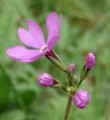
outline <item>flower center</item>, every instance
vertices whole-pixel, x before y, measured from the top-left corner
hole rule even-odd
[[[42,52],[47,50],[47,45],[45,45],[39,50]]]

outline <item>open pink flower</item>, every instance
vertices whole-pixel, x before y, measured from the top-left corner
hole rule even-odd
[[[45,55],[49,55],[50,53],[52,56],[52,52],[51,50],[57,42],[59,39],[60,35],[59,30],[60,32],[60,27],[62,19],[62,15],[61,14],[59,18],[55,12],[51,12],[48,16],[46,20],[46,27],[48,32],[47,41],[45,44],[44,35],[42,29],[39,25],[39,24],[32,20],[28,19],[26,21],[28,27],[28,31],[24,29],[21,27],[18,28],[18,35],[21,41],[27,46],[33,49],[30,49],[32,50],[26,48],[26,47],[18,45],[7,49],[7,51],[6,51],[10,58],[12,58],[14,60],[18,60],[22,62],[32,62],[36,60]]]

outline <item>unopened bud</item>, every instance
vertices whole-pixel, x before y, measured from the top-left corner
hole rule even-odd
[[[38,83],[39,81],[39,84],[45,87],[48,87],[53,85],[54,84],[54,80],[52,76],[46,73],[43,73],[39,78]]]
[[[96,59],[94,53],[90,52],[92,53],[88,53],[86,57],[86,66],[89,70],[90,69],[95,65]]]
[[[68,68],[68,72],[73,74],[75,69],[75,64],[69,64]]]
[[[73,97],[73,102],[75,106],[81,109],[84,108],[89,104],[90,100],[88,92],[85,90],[78,90],[74,96]]]
[[[75,64],[69,64],[67,71],[68,73],[68,79],[69,81],[68,82],[69,86],[72,86],[73,82],[73,76],[75,68]]]

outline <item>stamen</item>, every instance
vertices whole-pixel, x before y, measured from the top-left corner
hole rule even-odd
[[[42,52],[47,50],[47,45],[44,45],[41,49],[40,51]]]

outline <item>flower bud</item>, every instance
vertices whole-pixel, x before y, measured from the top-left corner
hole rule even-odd
[[[75,69],[75,64],[69,64],[68,68],[68,72],[73,74]]]
[[[45,87],[48,87],[53,85],[54,84],[54,80],[52,76],[46,73],[43,73],[39,78],[38,83],[39,81],[39,84]]]
[[[69,82],[68,80],[68,85],[71,86],[74,84],[73,77],[74,72],[75,68],[75,64],[69,64],[67,71],[68,74],[68,78]]]
[[[87,106],[90,100],[88,93],[86,90],[78,90],[74,96],[73,97],[73,102],[75,106],[81,109],[86,107],[86,104]]]
[[[90,52],[92,53],[88,53],[86,57],[86,66],[89,70],[90,69],[95,65],[95,60],[96,62],[94,53]]]

